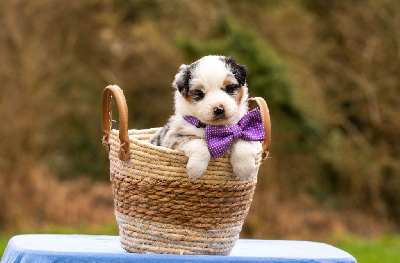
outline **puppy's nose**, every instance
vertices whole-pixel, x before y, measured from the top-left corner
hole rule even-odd
[[[214,115],[216,116],[220,116],[224,114],[224,109],[223,105],[219,105],[219,106],[214,108]]]

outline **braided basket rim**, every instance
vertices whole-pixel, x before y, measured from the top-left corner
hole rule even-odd
[[[235,185],[252,184],[257,182],[257,174],[262,162],[262,150],[260,150],[257,156],[256,162],[257,168],[253,175],[246,179],[241,179],[234,175],[230,161],[230,155],[228,152],[217,158],[211,158],[209,165],[205,174],[197,179],[193,179],[189,178],[186,172],[177,174],[173,174],[167,177],[157,178],[163,180],[169,180],[183,182],[192,184],[195,183],[215,184],[216,186],[221,184],[228,185]],[[159,126],[158,128],[140,129],[132,129],[128,130],[129,138],[131,143],[130,150],[130,158],[126,162],[134,162],[134,159],[139,157],[132,152],[132,148],[138,145],[144,148],[150,152],[154,152],[159,157],[164,158],[161,160],[157,161],[164,164],[159,165],[169,168],[172,167],[166,164],[170,158],[174,163],[178,163],[186,169],[186,165],[188,160],[183,151],[175,150],[161,146],[157,146],[150,143],[149,139],[157,130],[161,129]],[[110,134],[114,139],[115,142],[119,141],[118,137],[119,131],[115,129],[112,129]],[[116,154],[113,158],[110,154],[113,150],[110,149],[109,157],[111,161],[120,162]],[[221,173],[219,176],[211,175],[208,173],[211,169],[214,172],[221,169]],[[115,153],[117,148],[114,148],[119,146],[115,144],[113,148]],[[229,176],[227,173],[227,169],[229,169]]]

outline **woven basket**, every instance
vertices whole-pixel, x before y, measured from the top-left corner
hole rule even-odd
[[[150,137],[160,128],[140,130],[128,130],[128,112],[125,98],[121,89],[117,86],[108,86],[103,92],[102,114],[103,143],[109,152],[110,166],[110,177],[114,198],[116,220],[119,224],[120,240],[123,248],[130,252],[142,253],[228,255],[237,240],[245,218],[248,212],[256,185],[258,169],[263,159],[267,156],[270,139],[270,125],[268,109],[263,99],[259,98],[255,99],[259,106],[262,113],[267,138],[263,142],[263,151],[259,153],[256,163],[257,170],[248,180],[240,180],[233,175],[228,153],[218,158],[212,158],[205,174],[199,179],[194,180],[188,178],[186,167],[188,159],[183,152],[149,144]],[[111,130],[111,94],[116,98],[119,114],[119,130]]]

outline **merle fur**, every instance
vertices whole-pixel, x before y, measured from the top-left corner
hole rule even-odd
[[[161,146],[163,140],[167,133],[170,129],[170,123],[167,123],[163,128],[158,131],[157,132],[154,136],[154,137],[151,138],[150,143],[157,146]]]
[[[189,84],[192,78],[192,72],[194,68],[198,66],[198,62],[197,61],[193,63],[192,64],[183,66],[180,70],[181,73],[178,79],[175,80],[174,84],[178,90],[183,96],[187,96],[189,92]]]
[[[220,59],[226,64],[229,66],[233,73],[236,79],[240,85],[244,85],[246,81],[247,68],[245,66],[238,64],[234,58],[232,57],[221,57]]]

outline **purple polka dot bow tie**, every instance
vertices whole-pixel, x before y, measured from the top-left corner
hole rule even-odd
[[[227,151],[230,147],[233,141],[234,140],[240,138],[249,141],[261,141],[265,139],[265,135],[263,125],[261,114],[258,108],[251,111],[244,116],[237,124],[229,126],[226,125],[222,126],[216,126],[206,125],[202,123],[196,118],[192,116],[182,116],[186,121],[199,128],[205,128],[205,134],[208,147],[210,152],[213,157],[219,157]]]

